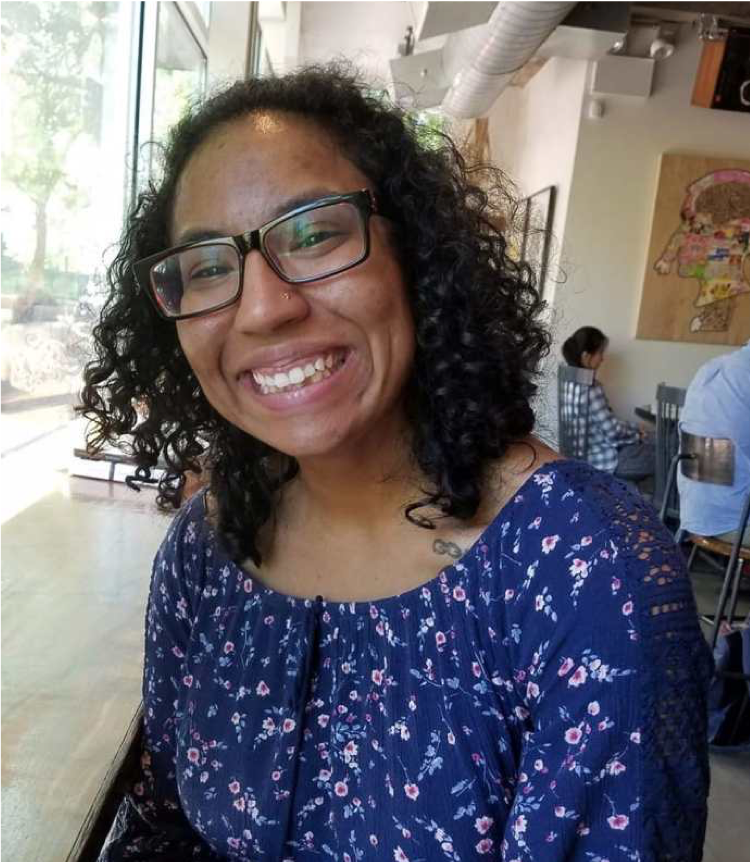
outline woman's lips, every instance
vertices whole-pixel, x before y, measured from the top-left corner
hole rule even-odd
[[[318,370],[301,384],[295,384],[290,387],[271,391],[269,387],[262,387],[252,372],[246,372],[241,375],[239,381],[242,387],[250,390],[259,403],[271,410],[285,410],[306,407],[324,399],[340,385],[347,385],[356,365],[353,359],[353,351],[347,349],[343,354],[339,353],[338,363],[326,368],[322,372]]]

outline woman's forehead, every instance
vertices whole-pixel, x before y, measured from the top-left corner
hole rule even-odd
[[[185,232],[186,228],[208,227],[227,231],[240,224],[234,232],[241,232],[277,215],[279,202],[315,189],[337,192],[353,191],[368,184],[366,178],[344,155],[328,133],[310,121],[289,115],[261,113],[247,116],[226,124],[212,134],[189,159],[178,182],[172,212],[172,235]],[[202,222],[207,219],[211,224],[193,225],[196,219]]]

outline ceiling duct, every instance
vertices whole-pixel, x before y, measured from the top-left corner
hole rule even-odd
[[[459,32],[450,36],[443,50],[443,66],[451,85],[442,103],[444,112],[459,118],[475,118],[487,112],[499,95],[509,84],[514,74],[532,57],[539,47],[575,6],[576,2],[512,2],[501,0],[486,25]]]

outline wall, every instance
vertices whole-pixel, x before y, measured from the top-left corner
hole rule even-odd
[[[557,290],[556,308],[560,338],[584,324],[596,325],[610,335],[610,351],[601,373],[615,410],[631,419],[634,405],[653,402],[656,384],[661,381],[685,387],[702,363],[733,348],[688,343],[635,340],[635,333],[661,152],[677,152],[741,158],[750,156],[750,116],[691,107],[690,96],[702,46],[688,24],[681,28],[676,52],[672,57],[656,64],[652,96],[643,102],[624,97],[605,97],[605,116],[599,120],[582,119],[564,237],[563,259],[569,281]],[[750,302],[748,295],[737,301]]]
[[[208,81],[209,89],[220,83],[245,78],[249,46],[251,11],[251,4],[244,2],[228,2],[212,2],[209,30],[208,49]]]
[[[558,262],[561,244],[566,228],[587,72],[587,61],[552,58],[523,88],[509,87],[501,94],[488,115],[491,156],[494,162],[503,169],[517,186],[517,192],[521,198],[551,185],[556,187],[555,213],[552,227],[553,239],[550,275],[545,295],[549,302],[554,303],[560,277]],[[545,392],[537,407],[539,432],[545,439],[554,440],[556,433],[554,398]],[[558,364],[555,357],[550,363],[550,370]]]

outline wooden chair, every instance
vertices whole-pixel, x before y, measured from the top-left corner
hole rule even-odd
[[[589,430],[590,391],[594,378],[594,371],[561,364],[558,369],[558,447],[561,454],[567,457],[586,460],[588,454]]]
[[[672,461],[679,449],[679,420],[687,390],[662,383],[657,385],[656,398],[656,434],[655,443],[656,455],[653,504],[664,509],[665,517],[679,521],[679,500],[676,484],[667,495],[668,475]]]
[[[679,431],[679,452],[673,457],[660,512],[661,520],[665,519],[671,492],[676,488],[676,474],[679,466],[685,477],[696,482],[730,486],[734,483],[734,465],[735,451],[733,442],[729,439],[698,436]],[[750,492],[748,492],[739,518],[737,538],[731,544],[718,538],[687,534],[681,528],[677,534],[678,542],[685,538],[694,545],[687,565],[690,571],[696,552],[701,549],[728,559],[715,615],[701,616],[702,621],[712,624],[711,646],[715,646],[723,618],[731,626],[734,620],[744,562],[750,560],[750,546],[742,544],[743,534],[750,519]]]

